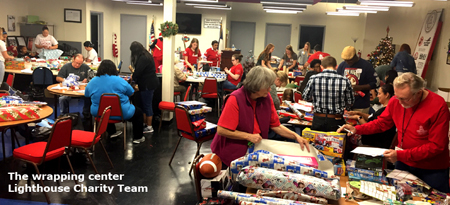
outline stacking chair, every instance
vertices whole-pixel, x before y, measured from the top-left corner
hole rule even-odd
[[[49,68],[45,67],[38,67],[33,71],[32,76],[32,84],[31,89],[32,87],[31,95],[33,99],[38,98],[43,98],[45,97],[44,92],[45,90],[48,86],[53,84],[53,74],[51,70]]]
[[[111,106],[108,106],[102,113],[101,117],[99,121],[98,127],[95,132],[84,131],[80,130],[73,130],[72,133],[72,146],[78,148],[82,148],[85,152],[89,159],[96,173],[99,174],[95,165],[88,151],[88,149],[90,149],[94,147],[97,142],[101,142],[100,143],[110,164],[113,169],[114,167],[106,150],[101,140],[101,137],[105,132],[107,128],[110,115],[111,115]]]
[[[301,83],[305,78],[304,76],[303,76],[298,76],[294,79],[294,83],[295,81],[299,87]]]
[[[70,150],[71,145],[72,129],[72,119],[69,117],[64,117],[57,120],[53,126],[51,132],[48,142],[38,142],[30,144],[14,149],[13,154],[14,159],[22,160],[33,165],[37,173],[37,174],[41,175],[37,166],[40,165],[44,162],[61,157],[61,156],[65,155],[71,170],[73,174],[75,174],[69,158],[66,153]],[[49,198],[46,192],[44,192],[46,199],[49,204],[51,203]],[[39,181],[43,187],[45,186],[42,180]]]
[[[195,141],[197,144],[197,150],[194,159],[198,156],[202,143],[209,140],[213,139],[217,130],[217,126],[209,126],[205,129],[200,131],[195,131],[187,109],[181,106],[175,106],[175,115],[177,126],[178,131],[179,139],[176,146],[171,158],[169,162],[169,166],[170,166],[175,154],[180,142],[183,137],[189,140]],[[190,175],[192,170],[193,166],[191,166],[189,173]],[[206,122],[210,125],[212,123]]]
[[[161,111],[160,123],[159,125],[158,132],[159,134],[162,124],[163,112],[166,111],[170,112],[174,112],[175,107],[175,103],[173,102],[161,101],[158,106]],[[190,85],[187,89],[184,99],[184,101],[187,101],[191,87]],[[181,93],[180,92],[175,92],[174,95],[174,99],[177,94],[178,93],[180,93],[179,95],[181,95]]]
[[[298,103],[299,100],[303,100],[302,95],[299,91],[295,91],[294,94],[294,99],[295,103]]]
[[[208,77],[206,77],[204,82],[203,89],[201,95],[201,97],[205,99],[208,98],[213,99],[217,99],[217,107],[218,117],[220,114],[220,99],[218,93],[217,85],[217,81],[216,78]]]
[[[124,146],[124,150],[126,150],[126,140],[127,122],[123,117],[123,113],[121,107],[120,99],[119,95],[118,95],[114,93],[103,93],[100,99],[99,108],[94,123],[94,132],[96,132],[96,126],[97,122],[100,122],[101,118],[101,114],[107,107],[111,107],[111,116],[114,117],[120,117],[120,120],[113,120],[108,117],[107,120],[108,123],[123,123]]]
[[[13,87],[13,85],[15,77],[15,73],[11,73],[13,74],[8,74],[7,80],[6,83],[11,87]]]

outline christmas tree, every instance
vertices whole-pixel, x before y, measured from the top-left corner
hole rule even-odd
[[[389,65],[391,62],[394,56],[394,47],[392,46],[392,42],[393,38],[389,36],[389,26],[387,29],[387,33],[386,37],[381,39],[378,46],[377,45],[376,50],[371,52],[371,54],[368,54],[368,58],[370,63],[374,66],[374,68],[379,66],[382,65]]]

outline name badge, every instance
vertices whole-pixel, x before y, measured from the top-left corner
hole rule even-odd
[[[403,149],[397,146],[395,146],[395,150],[397,151],[401,150],[399,151],[403,150]]]

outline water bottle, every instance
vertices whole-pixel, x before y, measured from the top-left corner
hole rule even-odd
[[[233,43],[232,45],[232,49],[234,52],[236,48],[235,47]]]

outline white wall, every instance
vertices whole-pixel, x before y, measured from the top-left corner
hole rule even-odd
[[[3,0],[1,1],[0,12],[0,27],[4,27],[9,36],[19,36],[20,34],[20,26],[19,22],[23,22],[23,18],[25,18],[28,13],[28,8],[27,3],[26,1],[8,0]],[[16,22],[16,30],[15,32],[9,31],[8,32],[7,23],[7,15],[11,15],[15,16]]]
[[[450,76],[450,65],[446,64],[448,46],[448,42],[450,30],[450,15],[446,14],[448,8],[450,8],[450,2],[444,2],[425,0],[415,0],[415,5],[411,8],[392,8],[387,12],[380,12],[377,14],[368,16],[366,24],[366,34],[364,38],[364,50],[363,55],[373,51],[378,44],[379,40],[386,35],[386,26],[390,27],[390,34],[393,38],[393,43],[399,46],[404,43],[406,43],[410,45],[412,51],[414,51],[426,14],[431,10],[444,8],[442,19],[443,23],[442,29],[435,48],[432,60],[430,62],[425,78],[427,81],[428,87],[435,91],[439,87],[443,87],[450,88],[450,82],[447,77]]]
[[[362,40],[364,33],[365,14],[358,17],[329,16],[325,15],[326,11],[331,11],[343,6],[343,4],[323,3],[319,3],[312,6],[308,6],[304,13],[294,15],[290,14],[273,14],[264,12],[260,4],[240,3],[233,3],[233,9],[230,16],[231,21],[235,21],[256,22],[256,32],[254,53],[256,57],[265,47],[265,31],[267,23],[284,24],[288,24],[292,25],[291,36],[291,44],[294,48],[298,48],[300,31],[299,26],[302,25],[316,25],[325,26],[325,39],[323,47],[324,51],[334,56],[339,62],[343,59],[340,58],[342,50],[345,46],[352,45],[354,44],[350,37],[357,37]],[[362,41],[358,40],[356,44],[356,49],[362,49]],[[277,47],[274,49],[285,49],[285,44],[281,48]]]

